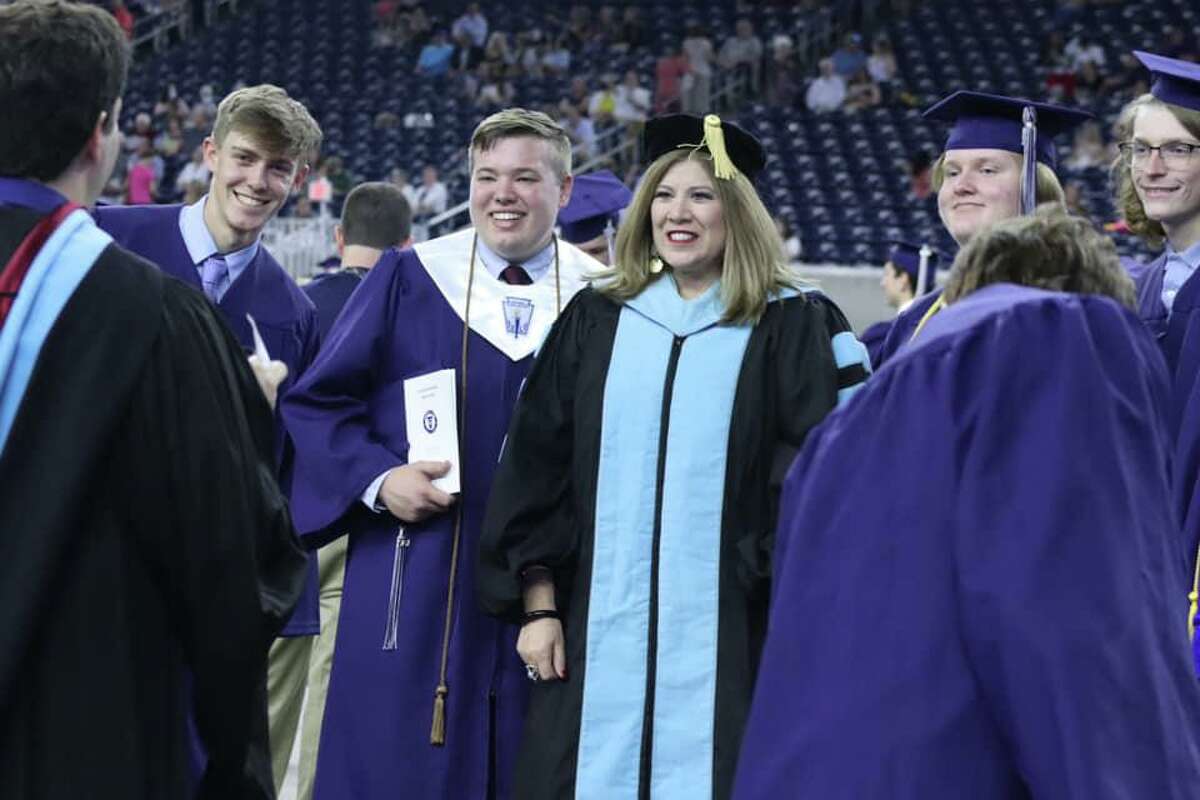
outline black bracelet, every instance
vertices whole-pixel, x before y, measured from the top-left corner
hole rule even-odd
[[[561,622],[562,618],[559,611],[551,609],[541,609],[539,610],[529,611],[524,613],[521,619],[521,625],[523,626],[531,622],[541,619],[555,619]]]

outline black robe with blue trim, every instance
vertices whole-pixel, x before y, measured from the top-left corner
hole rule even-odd
[[[579,757],[585,693],[590,601],[595,570],[597,503],[605,422],[622,409],[605,408],[605,394],[623,307],[590,288],[577,295],[553,328],[531,372],[515,412],[490,499],[480,551],[479,593],[486,611],[516,620],[523,611],[520,574],[528,565],[542,565],[552,569],[565,632],[568,680],[538,683],[532,692],[515,782],[514,796],[534,800],[575,796],[636,797],[650,793],[650,750],[665,735],[646,723],[655,710],[650,706],[641,718],[642,760],[636,775],[614,775],[629,786],[579,785],[576,774],[586,766]],[[808,431],[836,405],[840,391],[851,389],[867,376],[863,364],[838,368],[830,341],[839,334],[852,338],[849,325],[835,305],[816,292],[773,301],[749,335],[736,375],[727,441],[701,445],[699,449],[725,447],[724,494],[719,513],[715,672],[710,773],[698,776],[716,798],[729,794],[765,631],[779,485]],[[662,440],[644,441],[641,454],[622,453],[620,458],[653,459],[659,463],[657,523],[660,527],[666,440],[672,419],[663,419]],[[656,599],[651,600],[651,621],[645,633],[649,656],[647,698],[656,692],[654,667]],[[642,377],[648,389],[662,388],[670,400],[675,365]],[[671,363],[677,365],[691,337],[676,336]],[[660,565],[651,557],[649,568],[657,581]],[[642,412],[659,414],[657,405]]]

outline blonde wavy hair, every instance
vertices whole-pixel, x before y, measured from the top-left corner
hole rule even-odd
[[[218,146],[223,144],[228,133],[235,130],[245,134],[270,152],[295,159],[305,166],[316,159],[323,137],[321,129],[304,105],[289,96],[285,89],[270,84],[262,84],[236,90],[225,97],[219,104],[213,130],[213,138]]]
[[[1166,232],[1160,222],[1149,218],[1134,185],[1131,165],[1119,151],[1111,166],[1116,204],[1131,231],[1152,247],[1161,247],[1166,238]],[[1148,93],[1135,99],[1124,107],[1115,126],[1115,131],[1120,142],[1132,139],[1134,123],[1139,110],[1148,107],[1159,107],[1167,109],[1193,137],[1200,139],[1200,111],[1190,109],[1166,103]]]
[[[725,311],[722,321],[731,324],[754,324],[762,317],[770,297],[787,288],[797,288],[801,283],[788,267],[783,243],[771,217],[749,180],[739,172],[729,180],[715,179],[711,158],[702,151],[679,149],[664,154],[651,164],[635,194],[617,234],[614,265],[597,274],[597,290],[617,301],[629,300],[663,275],[650,272],[650,262],[655,256],[651,216],[653,197],[664,176],[671,167],[687,158],[694,158],[710,177],[721,206],[726,236],[721,275],[721,297]]]

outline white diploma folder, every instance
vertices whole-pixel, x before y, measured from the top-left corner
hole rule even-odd
[[[447,461],[451,463],[450,472],[432,482],[439,489],[452,495],[461,491],[460,478],[455,369],[444,369],[404,380],[403,386],[406,417],[406,431],[409,444],[408,461]]]

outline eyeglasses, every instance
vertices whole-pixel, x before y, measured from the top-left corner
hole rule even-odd
[[[1132,166],[1144,166],[1149,162],[1153,152],[1158,151],[1160,156],[1167,167],[1173,169],[1182,169],[1188,165],[1194,152],[1200,149],[1200,144],[1177,141],[1166,142],[1158,146],[1151,146],[1141,141],[1127,141],[1119,144],[1120,153]]]

